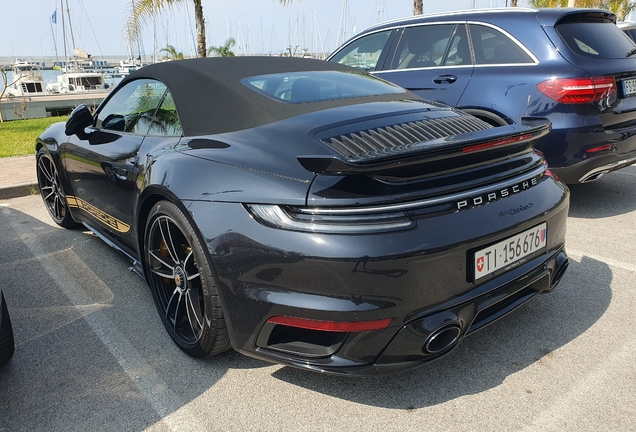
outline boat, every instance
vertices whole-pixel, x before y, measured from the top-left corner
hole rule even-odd
[[[46,90],[51,93],[70,93],[105,90],[109,89],[109,85],[105,81],[105,77],[101,70],[96,67],[96,63],[91,56],[84,49],[76,47],[69,14],[68,24],[64,18],[64,12],[68,12],[68,0],[65,7],[64,0],[60,0],[61,13],[64,42],[64,49],[65,57],[67,57],[67,44],[70,42],[70,47],[73,47],[73,54],[71,58],[67,58],[65,62],[61,65],[62,74],[57,76],[57,81],[46,83]],[[68,29],[70,36],[70,41],[68,39],[66,33]]]
[[[81,49],[75,48],[73,52],[73,58],[68,60],[62,65],[61,69],[63,73],[57,76],[57,81],[46,83],[46,90],[51,93],[67,93],[106,90],[110,87],[105,81],[105,76],[100,70],[96,69],[92,60],[92,56]]]
[[[120,76],[125,76],[141,68],[146,65],[142,63],[140,58],[135,59],[133,58],[128,58],[120,61],[117,71]]]
[[[45,84],[39,63],[27,61],[26,59],[17,58],[12,66],[13,78],[13,83],[7,87],[6,93],[10,97],[40,95],[45,94]]]
[[[90,55],[83,50],[75,48],[73,58],[66,61],[61,69],[63,73],[57,76],[57,81],[46,83],[46,90],[51,93],[67,93],[106,90],[110,87],[105,81],[105,77],[101,70],[96,69]]]

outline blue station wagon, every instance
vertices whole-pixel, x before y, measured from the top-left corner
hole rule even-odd
[[[444,103],[463,110],[497,126],[521,122],[522,117],[544,117],[552,122],[553,131],[537,143],[536,148],[544,154],[552,170],[567,183],[582,183],[595,180],[609,172],[636,163],[636,44],[616,27],[616,16],[609,11],[586,9],[538,9],[508,8],[475,10],[416,16],[376,25],[355,36],[332,54],[327,60],[357,67],[408,89],[427,99]]]

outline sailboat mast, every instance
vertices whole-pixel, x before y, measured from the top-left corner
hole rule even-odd
[[[60,0],[61,10],[62,23],[63,31],[63,38],[64,56],[64,60],[68,59],[67,48],[66,32],[65,28],[64,7],[63,0]]]
[[[70,10],[68,4],[68,0],[66,0],[66,8],[68,16],[69,26],[71,38],[71,41],[73,49],[75,48],[74,36],[73,31],[70,13]]]

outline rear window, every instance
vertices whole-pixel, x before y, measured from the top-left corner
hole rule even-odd
[[[562,38],[573,52],[589,58],[606,59],[612,59],[625,58],[627,53],[636,47],[636,46],[614,23],[606,22],[572,22],[557,25],[556,29]]]
[[[363,73],[352,71],[321,71],[319,72],[297,72],[265,75],[246,78],[242,82],[247,87],[277,101],[289,103],[300,103],[315,102],[367,96],[372,96],[403,93],[406,91],[400,87]]]

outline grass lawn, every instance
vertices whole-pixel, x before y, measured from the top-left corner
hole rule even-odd
[[[59,117],[53,117],[34,119],[9,121],[0,123],[0,157],[5,157],[25,155],[35,153],[35,140],[49,125],[58,122],[65,122],[68,117],[63,116]]]

